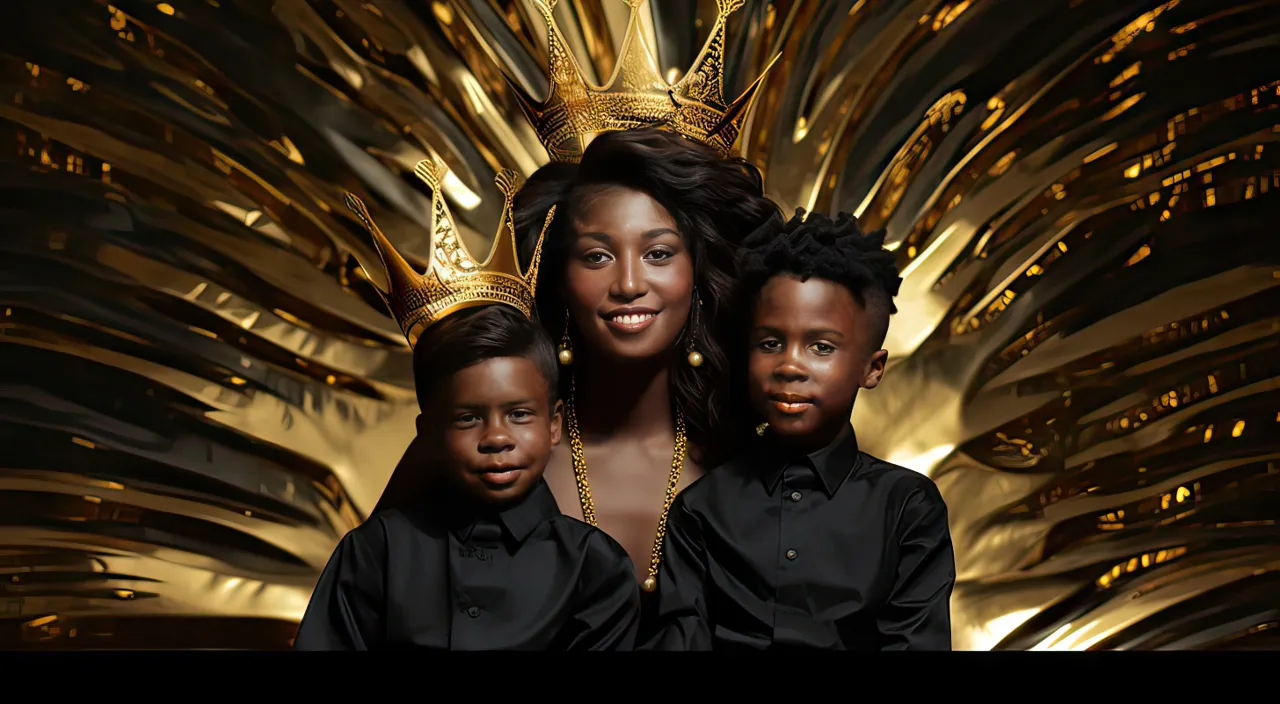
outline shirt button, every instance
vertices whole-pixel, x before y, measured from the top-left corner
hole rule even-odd
[[[467,608],[466,612],[469,616],[473,618],[477,618],[480,614],[480,609],[475,606]]]
[[[785,552],[786,558],[790,560],[794,560],[797,558],[798,554],[796,550],[792,549]]]
[[[797,491],[793,491],[790,495],[790,499],[794,502],[799,502],[802,497],[801,493]]]

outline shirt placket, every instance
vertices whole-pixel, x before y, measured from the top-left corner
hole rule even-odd
[[[467,542],[459,539],[450,532],[450,564],[454,589],[455,616],[452,621],[451,636],[451,650],[488,649],[489,645],[483,635],[493,627],[486,623],[495,604],[488,603],[499,586],[495,581],[499,571],[496,566],[499,550],[487,543],[496,542],[496,538],[486,535],[497,527],[476,526]]]
[[[805,501],[815,488],[812,471],[801,465],[790,465],[784,471],[778,492],[780,528],[777,561],[777,583],[773,640],[776,645],[783,646],[795,643],[800,640],[806,612],[802,576],[805,565],[803,550]]]

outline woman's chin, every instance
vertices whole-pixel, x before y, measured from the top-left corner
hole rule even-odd
[[[646,332],[636,335],[618,336],[610,335],[606,339],[588,341],[594,353],[611,363],[630,364],[645,364],[669,360],[677,343],[676,339],[660,333],[655,334]]]

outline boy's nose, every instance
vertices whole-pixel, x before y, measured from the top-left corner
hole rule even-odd
[[[807,370],[803,365],[792,359],[785,359],[774,369],[774,375],[780,379],[787,381],[798,381],[806,379],[808,376]]]
[[[481,439],[478,448],[482,454],[496,454],[512,450],[514,449],[514,441],[511,435],[504,426],[491,427]]]

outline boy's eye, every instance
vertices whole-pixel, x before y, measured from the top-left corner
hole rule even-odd
[[[455,424],[462,425],[469,425],[479,421],[479,417],[473,413],[464,413],[456,415],[455,419]]]
[[[837,348],[827,343],[820,342],[814,343],[813,347],[816,352],[821,355],[831,354]]]
[[[773,339],[766,339],[757,343],[758,347],[764,350],[771,351],[775,351],[781,347],[780,341]]]
[[[513,420],[520,421],[528,420],[532,418],[534,414],[530,411],[526,409],[518,409],[511,412],[510,416]]]

